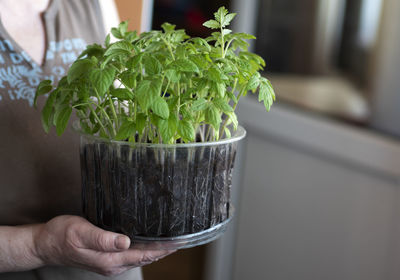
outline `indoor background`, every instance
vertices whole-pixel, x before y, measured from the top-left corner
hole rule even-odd
[[[185,28],[190,35],[207,36],[207,30],[200,25],[222,5],[239,14],[233,23],[233,30],[255,34],[258,39],[250,45],[252,49],[268,62],[264,73],[275,87],[277,101],[270,113],[265,114],[261,105],[251,95],[238,108],[239,119],[248,133],[237,160],[233,198],[236,208],[236,218],[223,238],[212,244],[184,250],[144,268],[145,279],[192,279],[222,280],[261,279],[285,280],[290,279],[392,280],[400,278],[400,225],[399,221],[400,135],[400,30],[400,2],[396,0],[209,0],[116,0],[121,19],[130,19],[131,29],[159,29],[161,24],[166,21],[176,24],[178,28]]]

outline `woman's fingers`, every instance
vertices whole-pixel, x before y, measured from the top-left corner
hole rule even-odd
[[[146,265],[175,252],[171,250],[143,250],[129,249],[130,245],[130,239],[124,235],[103,230],[91,224],[86,220],[80,217],[74,216],[59,216],[46,223],[37,238],[37,248],[40,256],[49,264],[68,265],[82,268],[102,274],[107,276],[119,274],[131,268]]]

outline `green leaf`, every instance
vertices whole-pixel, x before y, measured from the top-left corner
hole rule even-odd
[[[274,101],[276,100],[276,96],[274,90],[270,81],[268,80],[267,79],[267,83],[270,95],[271,95]]]
[[[116,88],[118,89],[113,89],[110,91],[110,95],[117,98],[121,100],[129,100],[133,98],[133,95],[130,90],[129,90],[125,88]]]
[[[233,112],[229,112],[225,114],[228,116],[229,120],[233,125],[234,130],[236,130],[238,126],[238,122],[236,114]]]
[[[115,69],[111,67],[107,67],[103,69],[92,69],[90,73],[89,74],[89,78],[100,97],[103,97],[105,93],[112,84],[114,80],[115,70]]]
[[[247,40],[255,39],[257,38],[253,35],[245,33],[237,33],[236,32],[235,37]]]
[[[185,55],[187,54],[187,46],[190,46],[190,44],[181,44],[177,46],[175,50],[175,58],[180,59],[185,59]]]
[[[205,22],[204,21],[203,26],[213,29],[217,29],[220,28],[220,24],[215,20],[209,20]]]
[[[237,49],[237,48],[241,49],[245,51],[248,49],[249,45],[250,44],[246,41],[242,39],[235,39],[235,41],[233,41],[232,46],[231,44],[232,48],[233,49]]]
[[[130,31],[126,32],[125,36],[125,40],[129,42],[131,42],[138,38],[136,29],[135,31]]]
[[[213,81],[217,83],[222,83],[222,73],[219,68],[215,67],[217,66],[213,66],[209,68],[207,74],[207,78],[208,78]]]
[[[137,72],[133,73],[132,73],[128,70],[126,71],[125,71],[120,75],[120,79],[123,84],[127,87],[132,89],[133,88],[135,87],[136,83],[136,78],[138,74]]]
[[[126,55],[130,55],[134,48],[132,44],[128,42],[124,41],[119,41],[110,45],[109,47],[104,54],[104,56],[109,56]]]
[[[268,91],[268,87],[266,83],[264,82],[263,81],[260,85],[259,89],[259,93],[258,100],[260,102],[264,100],[266,97],[267,99]]]
[[[215,87],[219,97],[221,97],[221,98],[225,97],[226,87],[225,83],[215,83]]]
[[[179,120],[178,131],[178,132],[185,142],[191,142],[195,141],[195,131],[193,125],[189,122],[185,120],[181,120],[180,122]]]
[[[236,13],[230,13],[226,15],[223,18],[223,22],[221,23],[222,27],[224,27],[230,24],[230,23],[236,15]]]
[[[221,6],[223,7],[220,7],[216,13],[214,13],[214,18],[215,16],[216,21],[222,24],[224,23],[225,17],[228,13],[228,11],[225,7]]]
[[[221,114],[219,110],[214,106],[209,106],[206,111],[206,122],[210,124],[214,127],[215,130],[218,130],[221,122]]]
[[[185,106],[182,106],[180,110],[180,114],[182,115],[182,119],[184,119],[188,121],[190,121],[194,123],[198,122],[197,121],[195,118],[194,113],[193,115],[193,110],[192,110]]]
[[[136,120],[136,127],[139,134],[140,135],[142,134],[143,130],[145,127],[147,118],[145,114],[141,113],[139,113],[138,115],[137,113]]]
[[[122,22],[118,25],[118,29],[121,35],[124,36],[125,36],[125,34],[127,31],[128,25],[128,21],[124,21]]]
[[[141,53],[139,54],[138,54],[132,57],[128,60],[127,65],[128,69],[135,69],[139,64],[140,63],[142,62],[142,59],[144,55],[145,54]]]
[[[52,92],[51,92],[49,96],[46,101],[41,113],[41,119],[42,125],[46,133],[50,132],[49,131],[50,125],[52,122],[52,118],[54,114],[54,108],[53,106],[58,94],[58,91],[56,90]]]
[[[196,88],[198,91],[199,92],[203,91],[204,90],[205,90],[209,83],[207,79],[201,78],[203,79],[198,80],[196,87]]]
[[[74,93],[70,90],[65,90],[61,91],[60,89],[60,94],[58,94],[56,99],[54,103],[54,105],[57,112],[58,108],[66,105],[71,103],[70,102],[73,96],[72,93]]]
[[[103,56],[104,52],[104,51],[103,47],[97,44],[91,44],[93,45],[88,45],[84,51],[79,55],[78,59],[83,58],[81,57],[87,56],[87,58],[91,59],[92,56],[95,57],[99,58]]]
[[[233,31],[229,29],[224,29],[223,28],[222,33],[224,36],[229,34]]]
[[[167,69],[165,72],[165,74],[168,80],[174,83],[175,83],[179,82],[181,77],[180,72],[179,74],[176,70],[172,69]]]
[[[268,111],[269,111],[272,104],[272,100],[268,98],[265,98],[264,101],[264,106],[267,112]]]
[[[270,81],[266,80],[267,79],[262,78],[263,80],[261,84],[260,85],[259,94],[259,98],[258,98],[260,102],[263,101],[264,103],[264,105],[267,111],[269,111],[272,104],[275,99],[275,94],[271,84]]]
[[[194,112],[201,111],[206,109],[208,105],[207,101],[203,98],[198,98],[200,99],[195,100],[192,105],[191,108]]]
[[[105,37],[105,42],[104,43],[106,47],[109,47],[111,38],[110,39],[110,34],[107,34],[106,39]]]
[[[183,29],[179,29],[181,30],[176,30],[175,32],[171,34],[171,41],[176,44],[178,44],[182,42],[184,40],[188,38],[189,38],[189,35],[188,37]]]
[[[158,80],[143,80],[139,82],[137,89],[137,95],[139,103],[141,107],[144,111],[148,110],[155,99],[160,96],[161,92],[161,81],[160,79]]]
[[[258,72],[254,74],[250,79],[247,84],[246,90],[247,88],[247,90],[251,90],[253,91],[258,87],[259,83],[260,74]]]
[[[118,28],[113,27],[111,30],[111,34],[116,38],[119,39],[123,39],[123,37]]]
[[[229,112],[233,112],[233,110],[229,103],[222,99],[214,99],[213,102],[214,105],[220,110],[225,113]]]
[[[211,49],[211,47],[205,39],[196,37],[189,40],[195,43],[194,44],[198,45],[197,47],[199,50],[200,46],[206,47],[204,48],[209,52]]]
[[[146,56],[145,56],[143,60],[145,68],[146,74],[150,75],[154,75],[160,73],[162,68],[162,67],[159,61],[155,58],[152,56],[148,55]]]
[[[198,68],[203,68],[203,69],[207,67],[208,63],[206,59],[200,55],[196,54],[192,55],[191,56],[190,54],[189,59],[196,64]]]
[[[60,136],[62,135],[65,130],[69,120],[72,112],[72,108],[68,105],[67,105],[60,108],[56,112],[54,116],[56,128],[57,135]]]
[[[82,120],[80,120],[80,126],[83,132],[89,134],[93,131],[92,130],[89,126],[86,121]]]
[[[226,138],[231,138],[231,133],[229,128],[228,127],[224,127],[224,131],[226,136]]]
[[[161,26],[165,33],[169,33],[173,32],[176,26],[166,22],[167,23],[163,23]]]
[[[155,98],[151,105],[151,108],[153,112],[154,113],[163,119],[168,119],[169,117],[169,110],[167,102],[161,97],[159,96]]]
[[[127,139],[135,133],[136,129],[135,123],[126,119],[122,124],[118,131],[116,136],[115,137],[116,140],[119,141],[125,140]]]
[[[189,60],[185,59],[177,59],[170,64],[169,67],[172,67],[172,69],[184,72],[198,72],[198,68],[196,64]]]
[[[44,80],[40,82],[36,90],[33,104],[36,109],[37,106],[37,98],[42,95],[46,94],[52,90],[51,80]]]
[[[100,124],[99,123],[95,123],[97,124],[94,124],[92,128],[91,133],[93,135],[99,132],[101,128]]]
[[[67,79],[69,84],[70,84],[75,80],[83,76],[87,73],[88,73],[91,68],[95,67],[95,65],[91,59],[86,58],[84,59],[76,60],[71,66],[69,70],[68,71]]]
[[[165,143],[171,143],[173,140],[173,138],[177,130],[177,119],[175,115],[173,114],[171,114],[168,120],[163,119],[159,119],[158,123],[158,127],[163,141]]]
[[[230,91],[227,91],[226,93],[228,96],[235,104],[238,103],[237,96],[236,98],[235,94]]]

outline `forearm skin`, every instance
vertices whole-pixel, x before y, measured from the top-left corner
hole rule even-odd
[[[34,269],[45,265],[41,259],[37,255],[35,241],[37,234],[40,232],[41,224],[34,224],[36,225],[13,226],[0,226],[0,272],[9,272],[22,271]]]

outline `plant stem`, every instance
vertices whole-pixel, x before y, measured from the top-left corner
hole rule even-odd
[[[166,94],[170,84],[170,80],[168,79],[167,87],[166,88],[162,96],[164,98]]]
[[[89,105],[92,103],[78,103],[80,104],[76,104],[72,106],[72,108],[76,108],[76,107],[85,105]]]
[[[113,137],[117,134],[115,128],[111,119],[107,113],[101,105],[101,98],[96,88],[94,87],[95,92],[98,100],[97,108],[99,108],[103,114],[106,119],[107,119],[110,124],[112,131],[113,135],[112,135]]]
[[[135,102],[132,106],[132,102],[131,105],[132,107],[133,105],[134,115],[135,122],[137,119],[137,102]]]
[[[223,30],[222,25],[220,29],[221,37],[221,55],[223,59],[225,57],[225,53],[224,50],[225,46],[224,39]]]
[[[211,130],[213,129],[211,125],[208,125],[207,129],[207,133],[205,139],[206,142],[209,141],[210,133],[211,135]]]
[[[220,140],[223,136],[225,128],[229,119],[230,118],[226,118],[224,121],[224,122],[221,128],[220,127],[219,139],[217,140]],[[234,112],[242,95],[245,90],[245,87],[239,94],[237,98],[237,101],[232,108]],[[232,93],[234,91],[233,89]],[[235,85],[236,87],[236,82]]]
[[[110,96],[108,96],[108,100],[110,104],[111,109],[115,122],[117,129],[119,126],[118,120],[119,122],[119,120],[116,113],[115,109],[114,104]]]
[[[199,129],[199,133],[201,140],[201,142],[204,142],[204,130],[202,126],[200,124]]]
[[[173,53],[172,49],[168,41],[166,40],[164,39],[166,38],[161,37],[161,38],[167,46],[168,49],[171,55],[173,60],[175,60],[175,57]]]
[[[180,83],[177,83],[177,89],[178,97],[177,108],[177,112],[176,114],[178,121],[179,119],[180,103]]]
[[[103,130],[105,134],[108,134],[107,131],[103,125],[101,121],[97,115],[92,107],[93,106],[88,105],[90,106],[88,106],[91,112],[92,113],[99,124],[100,126]]]

